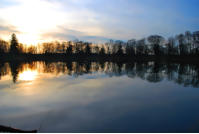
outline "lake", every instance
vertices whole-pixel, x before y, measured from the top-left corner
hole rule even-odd
[[[130,63],[93,62],[86,63],[68,62],[41,62],[19,63],[6,63],[0,63],[0,125],[9,126],[25,130],[31,130],[36,129],[40,132],[199,132],[199,66],[197,65],[174,63],[142,62],[138,63],[134,62]]]

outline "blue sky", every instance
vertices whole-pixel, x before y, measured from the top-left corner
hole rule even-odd
[[[109,39],[116,39],[127,40],[133,38],[139,39],[152,34],[159,34],[166,37],[172,36],[176,34],[185,32],[186,30],[195,31],[199,30],[199,0],[125,0],[0,0],[0,37],[5,38],[13,32],[17,32],[18,35],[21,42],[32,43],[54,40],[72,40],[77,38],[81,40],[85,40],[97,42],[103,42]]]

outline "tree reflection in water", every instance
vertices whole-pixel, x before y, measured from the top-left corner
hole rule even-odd
[[[97,72],[105,73],[107,75],[111,77],[116,76],[120,77],[125,75],[133,79],[133,78],[138,77],[149,82],[154,82],[152,83],[160,82],[165,79],[185,86],[199,87],[199,64],[172,63],[168,62],[167,63],[153,62],[133,62],[129,63],[105,62],[99,61],[101,62],[38,62],[22,63],[16,62],[4,63],[0,63],[0,78],[3,76],[8,75],[12,75],[13,81],[15,84],[19,79],[19,74],[20,74],[27,70],[31,70],[35,71],[35,70],[40,73],[49,73],[55,75],[68,75],[76,77],[86,74],[89,74]]]

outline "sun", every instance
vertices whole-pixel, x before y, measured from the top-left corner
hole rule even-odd
[[[35,80],[38,74],[38,72],[37,71],[27,70],[19,74],[19,80],[26,81],[31,81]]]
[[[64,24],[66,19],[64,13],[63,13],[59,10],[60,6],[60,5],[54,2],[53,3],[46,0],[15,0],[19,3],[13,6],[1,9],[0,10],[0,16],[7,22],[11,25],[15,27],[17,32],[16,34],[20,43],[23,43],[27,45],[33,45],[38,44],[38,43],[43,41],[44,42],[49,40],[45,38],[44,39],[44,34],[50,32],[54,32],[57,28],[57,26]]]

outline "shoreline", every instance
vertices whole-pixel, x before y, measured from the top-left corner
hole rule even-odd
[[[61,54],[21,54],[17,55],[5,54],[0,56],[0,62],[23,62],[40,61],[64,62],[64,61],[73,62],[77,61],[78,62],[123,62],[121,63],[130,62],[149,62],[153,61],[162,62],[189,63],[193,63],[195,64],[199,63],[199,56],[188,55],[182,56],[171,55],[169,56],[164,55],[160,56],[147,55],[139,56],[135,56],[121,55],[122,56],[114,55],[97,55],[93,54],[89,55],[81,55],[75,54],[71,55]]]

